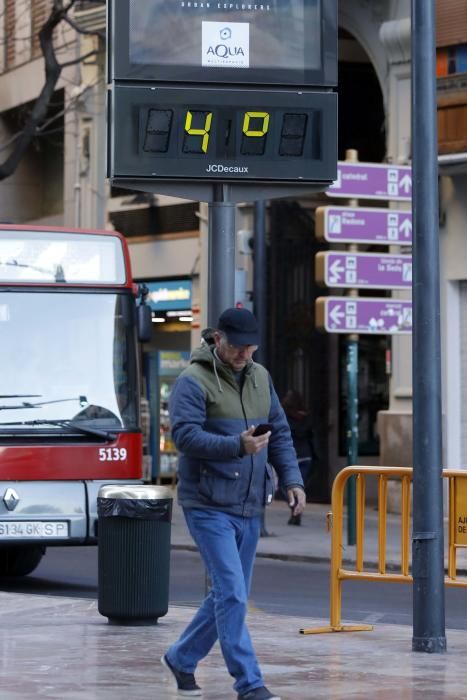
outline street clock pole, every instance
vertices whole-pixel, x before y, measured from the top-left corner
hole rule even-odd
[[[235,304],[235,204],[288,196],[302,196],[327,189],[337,177],[337,0],[273,0],[255,4],[154,0],[108,0],[108,176],[113,186],[209,202],[208,323],[215,325],[222,309]]]

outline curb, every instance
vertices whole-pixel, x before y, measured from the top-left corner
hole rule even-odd
[[[273,553],[263,552],[256,552],[256,559],[268,559],[284,561],[290,561],[300,563],[311,563],[330,564],[330,557],[307,555],[291,554],[272,552]],[[194,545],[188,544],[172,544],[170,549],[181,551],[198,552],[198,548]],[[394,571],[399,569],[401,565],[387,563],[385,567],[389,570]],[[355,565],[355,560],[349,559],[343,559],[343,565]],[[365,565],[377,568],[377,562],[373,562],[365,561]]]
[[[311,563],[326,564],[330,565],[330,557],[317,556],[280,553],[256,552],[256,559],[268,559],[282,561],[289,561],[299,563]],[[198,552],[198,548],[194,545],[186,544],[172,544],[170,549],[181,551]],[[391,572],[400,572],[400,563],[386,562],[386,571]],[[350,566],[355,567],[355,559],[344,558],[342,561],[343,567]],[[365,560],[364,565],[373,569],[378,570],[378,562]],[[467,576],[467,569],[456,569],[457,576]],[[447,569],[445,566],[445,574],[447,574]]]

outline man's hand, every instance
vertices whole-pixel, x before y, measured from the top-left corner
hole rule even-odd
[[[293,508],[292,515],[294,516],[298,515],[302,513],[305,507],[306,503],[306,495],[303,489],[299,487],[292,487],[287,490],[289,508]]]
[[[263,449],[267,447],[271,433],[270,431],[264,434],[257,437],[253,437],[253,433],[255,429],[255,426],[251,426],[248,430],[242,432],[240,437],[242,442],[243,452],[246,454],[257,454]]]

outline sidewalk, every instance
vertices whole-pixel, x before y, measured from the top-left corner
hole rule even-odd
[[[284,501],[274,501],[266,510],[266,529],[270,536],[260,538],[258,549],[258,556],[289,560],[316,562],[330,561],[331,535],[327,530],[327,514],[331,509],[331,505],[308,503],[300,527],[286,525],[290,511]],[[400,515],[388,514],[387,521],[386,564],[388,570],[400,570],[401,552]],[[365,566],[369,568],[377,568],[378,560],[378,512],[369,506],[366,513],[364,542]],[[179,549],[196,549],[186,527],[182,512],[174,499],[174,507],[172,537],[172,547]],[[356,556],[356,547],[347,544],[347,523],[345,519],[343,538],[343,561],[345,565],[354,564]],[[457,556],[458,574],[467,573],[467,550],[459,550]],[[447,550],[447,521],[445,527],[445,553]],[[409,543],[409,555],[411,559],[411,543]]]
[[[173,700],[177,697],[158,661],[167,647],[179,634],[193,614],[193,608],[174,606],[155,626],[135,627],[112,626],[97,612],[97,602],[82,599],[0,592],[0,700]],[[303,636],[299,634],[299,628],[323,626],[328,620],[286,616],[278,617],[252,608],[249,613],[249,626],[267,684],[285,700],[367,700],[373,697],[384,700],[467,700],[464,666],[467,649],[466,631],[448,630],[448,653],[441,656],[411,652],[412,627],[377,624],[374,631]],[[267,511],[266,526],[271,535],[260,539],[259,556],[310,561],[329,561],[330,534],[326,532],[327,505],[308,504],[301,527],[287,526],[288,510],[286,503],[275,501]],[[204,689],[204,700],[235,700],[231,679],[225,668],[217,645],[198,670],[197,679]],[[369,567],[377,562],[377,513],[369,510],[366,522],[366,562]],[[389,514],[387,559],[395,567],[400,561],[399,516]],[[172,539],[174,548],[194,548],[178,506],[174,504]],[[355,560],[355,547],[348,546],[344,535],[344,559],[350,563]]]
[[[190,608],[173,607],[157,626],[129,627],[110,626],[98,612],[96,601],[57,597],[1,593],[0,597],[0,696],[2,700],[153,700],[172,700],[177,697],[161,668],[158,660],[168,646],[179,634],[193,612]],[[448,653],[440,656],[411,652],[412,627],[377,625],[373,632],[305,636],[297,634],[304,618],[278,617],[253,610],[249,615],[249,626],[268,685],[285,700],[367,700],[374,697],[382,700],[467,700],[464,663],[467,652],[467,638],[464,631],[450,631],[448,635]],[[217,645],[197,671],[197,680],[204,689],[204,700],[236,700]],[[310,627],[321,622],[309,619]]]

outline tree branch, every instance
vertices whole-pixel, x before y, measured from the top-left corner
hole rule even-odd
[[[92,50],[76,59],[65,62],[61,64],[60,65],[61,70],[62,69],[78,63],[82,63],[90,57],[100,55],[102,52],[98,50]]]
[[[71,27],[79,34],[84,35],[95,35],[101,38],[101,39],[105,39],[105,33],[97,30],[96,31],[83,29],[73,20],[68,16],[64,18],[65,22]]]
[[[68,20],[67,14],[75,4],[77,0],[69,0],[65,3],[61,0],[54,0],[50,15],[39,32],[39,41],[45,64],[45,81],[21,133],[18,137],[13,150],[0,167],[0,181],[13,174],[24,156],[33,139],[38,132],[39,127],[46,117],[48,109],[63,68],[81,62],[98,52],[93,51],[75,60],[62,63],[58,61],[53,40],[55,28],[63,21],[67,22],[72,26]]]

